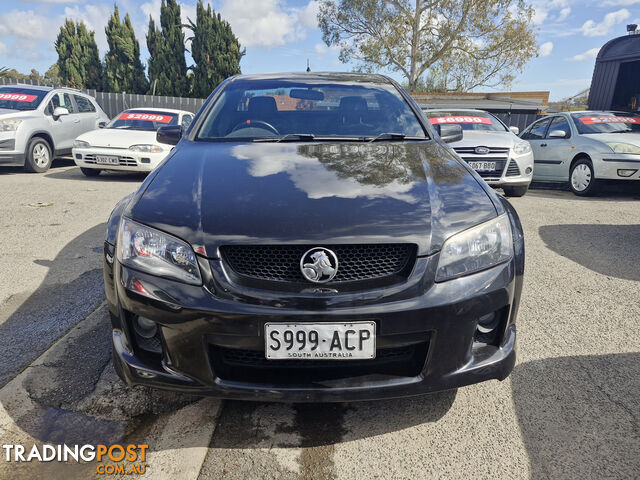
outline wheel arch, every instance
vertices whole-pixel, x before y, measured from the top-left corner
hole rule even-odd
[[[580,159],[584,158],[592,162],[592,168],[593,166],[593,161],[590,155],[585,152],[579,152],[573,157],[570,163],[569,170],[569,175],[571,171],[571,170],[576,162]]]
[[[31,134],[27,143],[27,148],[32,140],[37,137],[44,139],[48,144],[51,150],[52,160],[55,153],[55,145],[53,139],[49,133],[45,131],[36,131]],[[28,151],[24,153],[28,155]]]

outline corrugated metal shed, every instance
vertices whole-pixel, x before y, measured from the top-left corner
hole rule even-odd
[[[632,97],[640,94],[640,85],[638,85],[637,77],[633,78],[634,71],[640,67],[640,51],[640,34],[634,34],[615,38],[604,45],[599,52],[596,60],[588,102],[589,109],[596,110],[608,110],[612,109],[637,110],[638,106],[636,101],[636,108],[633,108]]]

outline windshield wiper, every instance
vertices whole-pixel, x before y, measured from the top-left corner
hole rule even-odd
[[[281,142],[298,141],[315,141],[315,135],[308,133],[304,133],[300,134],[296,133],[291,133],[278,137],[274,137],[256,138],[251,141],[256,142],[273,142],[277,143]]]
[[[401,133],[386,132],[380,134],[375,137],[365,137],[365,141],[372,142],[384,140],[404,140],[406,137],[406,135]]]

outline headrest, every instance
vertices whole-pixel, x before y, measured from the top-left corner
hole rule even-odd
[[[269,96],[258,96],[250,98],[248,105],[248,111],[250,115],[254,118],[275,115],[277,112],[277,107],[276,102],[274,98]]]

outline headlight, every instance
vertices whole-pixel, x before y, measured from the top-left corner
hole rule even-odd
[[[19,125],[21,124],[22,120],[6,119],[8,120],[0,120],[0,132],[3,132],[16,131]]]
[[[528,153],[532,151],[531,147],[529,143],[530,142],[519,142],[514,145],[514,146],[513,150],[515,154],[519,155]]]
[[[89,148],[90,146],[90,144],[88,142],[80,140],[75,140],[73,143],[73,148]]]
[[[465,275],[481,271],[507,261],[513,257],[513,246],[511,229],[508,216],[504,214],[494,219],[454,235],[445,241],[440,254],[436,276],[436,281],[441,282]]]
[[[138,152],[155,153],[159,153],[163,151],[163,150],[160,146],[148,144],[136,144],[138,145],[133,145],[129,147],[129,150]]]
[[[616,142],[610,142],[606,144],[612,149],[614,153],[621,154],[629,154],[640,155],[640,147],[636,145],[626,143]]]
[[[123,264],[153,275],[164,277],[191,284],[198,285],[202,283],[196,256],[190,245],[170,235],[137,223],[125,217],[121,222],[117,252],[118,260]]]

